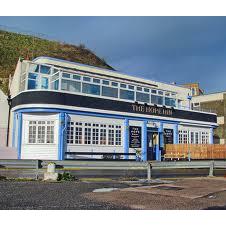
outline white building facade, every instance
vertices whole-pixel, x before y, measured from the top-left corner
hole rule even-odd
[[[216,114],[190,110],[190,90],[179,86],[144,79],[124,74],[114,71],[47,57],[39,57],[32,61],[19,61],[12,81],[11,90],[12,101],[10,131],[10,142],[12,146],[17,147],[18,159],[46,159],[50,160],[81,159],[132,160],[142,161],[151,160],[160,160],[164,152],[164,146],[168,143],[213,143],[213,128],[217,127]]]
[[[5,147],[7,144],[7,135],[8,119],[8,114],[9,108],[8,104],[7,97],[3,92],[4,91],[0,90],[0,122],[0,147]]]

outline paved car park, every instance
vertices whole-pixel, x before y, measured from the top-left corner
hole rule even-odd
[[[161,209],[159,210],[168,209],[226,209],[226,178],[196,178],[178,179],[173,182],[160,184],[161,185],[153,185],[134,187],[126,188],[111,192],[107,193],[90,193],[85,195],[93,200],[103,201],[107,202],[111,202],[115,204],[120,205],[134,209],[153,209],[151,210]]]

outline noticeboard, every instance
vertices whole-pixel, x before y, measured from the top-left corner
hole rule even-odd
[[[137,126],[130,126],[129,129],[129,148],[141,148],[141,127]]]
[[[173,144],[173,129],[164,129],[164,143],[167,144]]]

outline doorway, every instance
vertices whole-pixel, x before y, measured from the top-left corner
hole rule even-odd
[[[156,156],[159,149],[159,133],[156,131],[148,131],[147,134],[147,160],[156,160]]]

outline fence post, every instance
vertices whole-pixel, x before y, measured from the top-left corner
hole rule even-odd
[[[209,177],[213,177],[214,175],[213,176],[214,170],[214,161],[210,161],[209,175]]]
[[[40,160],[36,160],[35,164],[36,162],[35,167],[35,179],[38,180],[39,176],[39,168],[43,167],[41,165],[42,161]]]
[[[191,149],[189,144],[187,145],[188,149],[188,160],[190,163],[191,159]]]
[[[147,180],[150,181],[152,176],[152,167],[151,163],[147,162]]]

